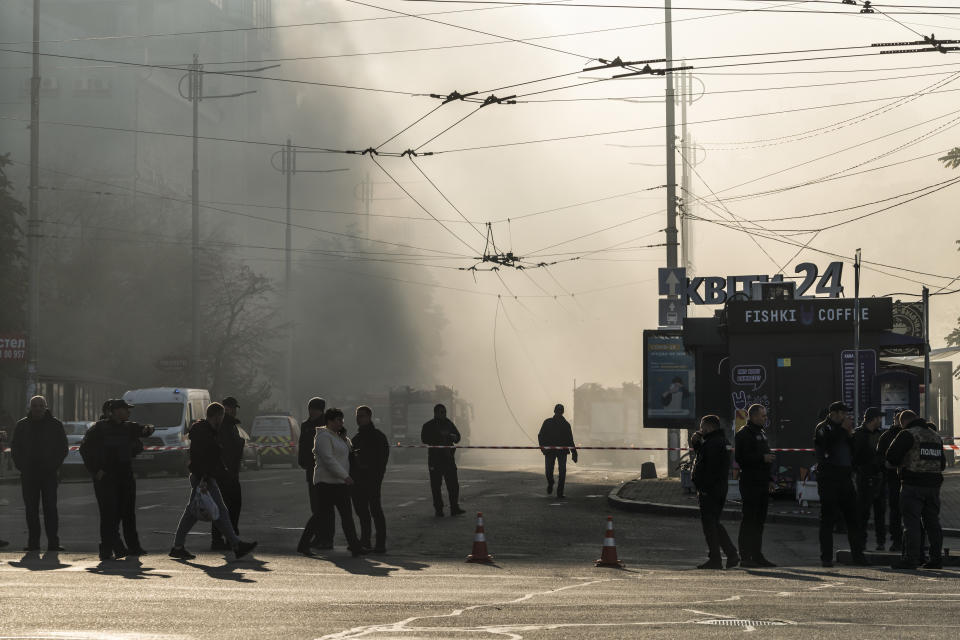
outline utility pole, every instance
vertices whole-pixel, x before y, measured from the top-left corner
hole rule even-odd
[[[666,251],[667,267],[672,269],[678,267],[677,239],[676,150],[675,96],[673,73],[669,70],[673,67],[672,36],[672,9],[671,0],[664,0],[665,21],[665,65],[666,93],[665,97],[666,113],[666,166],[667,200]],[[676,468],[679,462],[680,429],[669,429],[668,434],[668,474],[672,476],[677,474]]]
[[[683,162],[681,168],[681,201],[683,205],[680,212],[680,236],[681,246],[680,265],[687,270],[688,277],[693,273],[689,217],[692,213],[693,197],[690,172],[696,167],[696,147],[692,143],[687,125],[688,119],[687,108],[692,102],[692,76],[690,70],[685,69],[680,72],[680,86],[679,99],[681,106],[681,138]],[[684,60],[682,67],[687,66]]]
[[[861,376],[860,348],[861,344],[861,313],[860,290],[861,258],[861,250],[859,247],[855,253],[855,298],[854,341],[854,418],[855,422],[860,419],[860,398]]]
[[[195,53],[187,74],[181,77],[178,87],[181,97],[192,103],[192,267],[191,290],[191,348],[189,374],[191,386],[202,387],[200,360],[200,231],[199,208],[199,164],[198,155],[199,103],[204,100],[239,97],[255,93],[255,89],[231,94],[215,95],[205,95],[203,91],[203,77],[205,73],[203,65],[199,63],[199,55]],[[221,70],[216,73],[251,73],[279,67],[279,64],[256,69],[238,70]],[[181,89],[185,80],[188,84],[188,90],[185,95]]]
[[[930,291],[925,285],[922,290],[922,298],[924,325],[923,324],[924,385],[923,418],[930,420],[931,390],[930,385],[931,381],[930,360],[930,335],[929,331],[930,323]]]
[[[283,174],[285,182],[285,245],[284,305],[287,330],[287,344],[285,357],[283,398],[288,411],[293,413],[295,401],[293,395],[293,353],[295,340],[292,304],[292,185],[292,177],[297,171],[297,150],[289,137],[283,148],[272,155],[270,161],[273,168]],[[345,171],[349,169],[335,169],[331,170],[302,170],[301,173],[328,173]],[[276,157],[280,155],[280,167],[275,164]],[[321,153],[323,152],[299,151],[299,153]]]
[[[28,350],[26,396],[29,398],[38,393],[40,302],[40,263],[39,168],[39,108],[41,79],[40,72],[39,40],[40,34],[40,11],[39,0],[33,0],[33,37],[31,91],[30,160],[29,187],[29,206],[27,234],[28,250]]]

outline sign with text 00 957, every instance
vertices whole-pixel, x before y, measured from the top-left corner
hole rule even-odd
[[[0,361],[25,361],[27,353],[27,340],[24,334],[0,334]]]
[[[644,428],[694,428],[696,424],[695,377],[695,360],[693,355],[685,350],[681,333],[677,331],[657,331],[645,330],[644,335],[644,374],[643,378],[644,394]]]

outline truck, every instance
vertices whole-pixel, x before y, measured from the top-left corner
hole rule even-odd
[[[472,405],[461,398],[454,388],[438,385],[433,389],[416,389],[408,386],[392,388],[389,392],[389,423],[384,430],[391,444],[420,444],[420,434],[422,425],[434,417],[434,405],[445,404],[448,418],[453,421],[461,434],[461,445],[469,444],[472,418],[474,414]],[[400,461],[411,461],[426,458],[411,449],[397,449],[390,458]]]

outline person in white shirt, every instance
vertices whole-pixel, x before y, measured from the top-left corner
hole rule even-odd
[[[326,505],[333,505],[339,513],[343,532],[353,556],[358,557],[364,553],[356,532],[351,503],[351,493],[353,481],[350,475],[350,459],[352,444],[346,434],[343,411],[331,407],[324,414],[326,426],[317,428],[314,443],[314,454],[316,465],[314,470],[313,481],[317,488],[323,513],[330,510]]]

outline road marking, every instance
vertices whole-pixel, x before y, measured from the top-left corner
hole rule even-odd
[[[147,510],[162,507],[167,505],[158,504],[154,504],[152,505],[147,505],[139,507],[138,506],[138,510]]]

